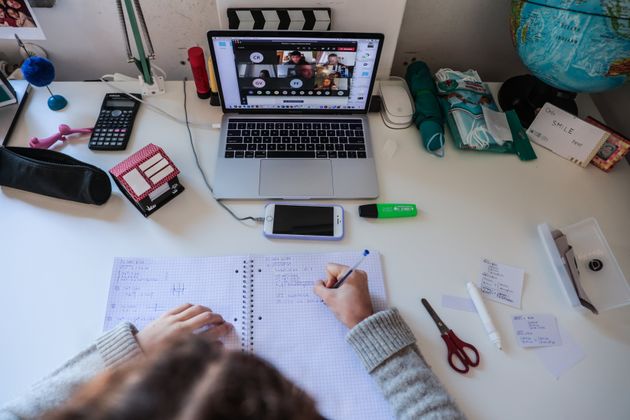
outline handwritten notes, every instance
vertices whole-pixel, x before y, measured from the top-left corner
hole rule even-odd
[[[298,264],[295,263],[296,257],[291,255],[279,255],[275,256],[270,256],[265,259],[265,274],[271,274],[271,282],[266,283],[268,287],[275,291],[275,305],[294,305],[298,306],[306,304],[317,304],[321,303],[321,299],[316,295],[312,291],[315,280],[321,275],[321,267],[306,263]]]
[[[599,150],[610,134],[549,103],[546,103],[539,112],[527,131],[530,140],[548,149],[562,157],[582,166],[586,167]]]
[[[239,297],[243,293],[242,280],[246,266],[246,257],[237,256],[233,257],[155,258],[135,258],[131,257],[117,258],[114,261],[104,325],[104,330],[109,330],[119,323],[125,321],[132,322],[137,328],[141,329],[169,309],[190,302],[208,306],[235,326],[232,332],[222,340],[226,347],[232,349],[240,349],[244,322],[241,303]]]
[[[198,303],[209,307],[234,325],[231,335],[222,341],[227,349],[250,351],[269,361],[316,400],[320,412],[327,418],[358,420],[369,418],[393,418],[392,410],[352,349],[345,340],[348,330],[313,292],[315,281],[324,278],[327,263],[332,262],[348,265],[354,264],[361,254],[361,251],[319,254],[259,255],[212,257],[150,258],[117,258],[114,263],[104,327],[108,329],[126,319],[142,327],[168,309],[187,302]],[[379,312],[388,306],[379,252],[372,250],[361,266],[368,274],[369,287],[374,310]]]
[[[254,260],[261,271],[255,270],[253,278],[253,351],[259,356],[269,361],[285,375],[308,392],[318,403],[318,408],[324,417],[338,419],[393,418],[391,409],[353,351],[344,340],[348,330],[313,292],[315,282],[325,277],[325,268],[329,261],[351,266],[361,257],[361,252],[343,252],[339,253],[255,256]],[[384,279],[378,252],[372,249],[360,267],[368,273],[369,288],[374,310],[378,311],[387,307]],[[344,391],[331,393],[331,389]]]
[[[560,345],[562,342],[556,319],[553,315],[545,314],[526,314],[513,316],[512,321],[518,344],[522,347],[543,347]]]
[[[520,309],[521,305],[521,296],[525,271],[522,268],[514,267],[494,262],[487,259],[482,260],[482,266],[479,286],[482,293],[490,299]]]

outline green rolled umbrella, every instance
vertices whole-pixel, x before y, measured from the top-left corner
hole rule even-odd
[[[405,78],[408,84],[415,103],[414,121],[420,132],[424,146],[429,152],[441,157],[444,155],[443,149],[444,143],[444,118],[437,97],[437,91],[430,71],[426,63],[417,60],[408,66]]]

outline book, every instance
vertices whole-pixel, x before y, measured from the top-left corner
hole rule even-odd
[[[324,278],[326,265],[329,261],[352,266],[363,252],[351,252],[315,254],[260,255],[158,258],[116,258],[113,266],[104,325],[106,331],[120,322],[129,321],[140,329],[169,309],[185,303],[203,304],[234,325],[233,332],[223,340],[225,348],[250,352],[270,362],[291,380],[311,395],[317,403],[320,414],[329,419],[392,419],[394,415],[377,385],[369,375],[352,349],[345,341],[347,329],[312,291],[315,281]],[[368,273],[370,291],[375,311],[384,310],[387,305],[379,252],[371,252],[360,267]]]
[[[609,136],[607,132],[584,121],[550,103],[545,103],[527,131],[530,140],[566,159],[583,167],[587,166]]]

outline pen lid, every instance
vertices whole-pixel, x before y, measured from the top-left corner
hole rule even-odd
[[[369,218],[378,218],[378,212],[377,205],[375,204],[365,204],[367,205],[363,205],[359,206],[359,215],[360,217]]]

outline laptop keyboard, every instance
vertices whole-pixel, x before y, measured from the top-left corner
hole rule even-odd
[[[358,119],[259,119],[243,119],[235,118],[228,120],[228,126],[225,153],[225,158],[296,158],[319,159],[366,159],[366,147],[362,121]]]

